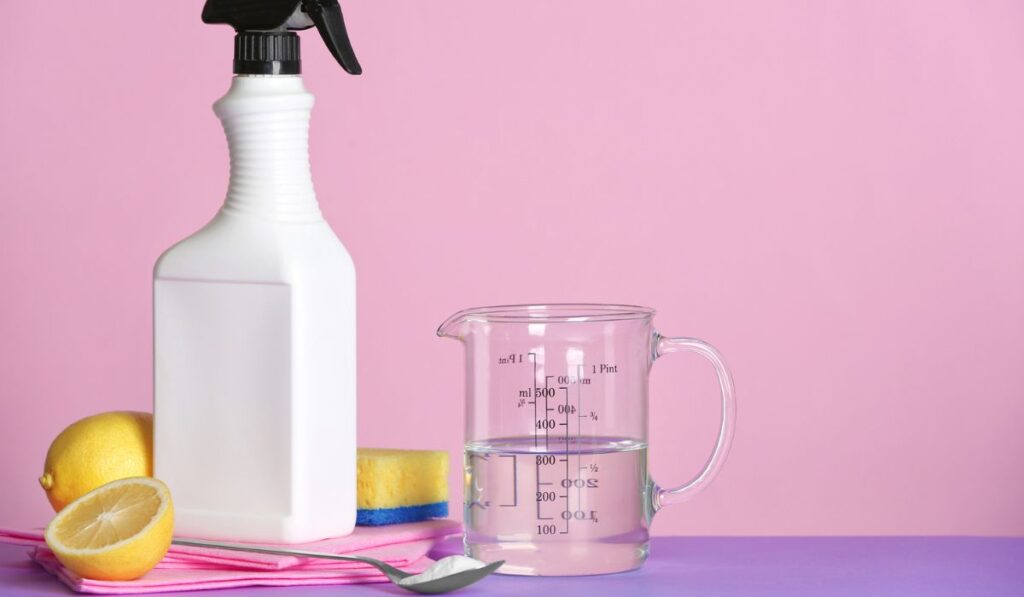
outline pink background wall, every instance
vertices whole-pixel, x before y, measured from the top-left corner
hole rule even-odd
[[[343,75],[310,33],[304,34],[306,81],[318,99],[312,136],[313,169],[323,209],[359,267],[360,428],[362,445],[443,448],[458,454],[462,430],[460,346],[434,337],[435,325],[460,307],[506,302],[619,301],[656,306],[662,332],[705,337],[729,357],[739,391],[740,417],[733,454],[718,482],[693,502],[660,513],[653,530],[663,534],[1023,534],[1024,524],[1024,9],[1019,2],[556,2],[438,2],[348,0],[344,6],[365,76]],[[161,250],[207,221],[224,196],[227,168],[226,143],[209,106],[229,85],[232,33],[199,23],[200,2],[65,2],[6,2],[0,118],[0,438],[0,525],[43,525],[51,513],[36,482],[49,441],[65,424],[97,411],[151,407],[150,276]],[[693,356],[660,361],[653,373],[652,468],[662,484],[695,472],[710,447],[717,414],[710,369]]]

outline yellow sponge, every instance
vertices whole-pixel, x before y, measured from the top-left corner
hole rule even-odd
[[[448,453],[440,451],[360,448],[357,453],[357,525],[377,525],[392,524],[448,516],[448,495],[447,480],[449,469]]]

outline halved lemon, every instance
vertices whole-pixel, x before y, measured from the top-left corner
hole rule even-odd
[[[84,578],[100,580],[129,580],[139,578],[155,566],[166,554],[173,536],[173,506],[169,490],[163,482],[149,477],[137,477],[113,481],[89,492],[66,506],[49,524],[45,533],[46,543],[65,567]]]

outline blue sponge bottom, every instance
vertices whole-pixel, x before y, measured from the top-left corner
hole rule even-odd
[[[436,503],[392,508],[368,509],[357,509],[357,515],[356,524],[363,526],[379,526],[421,521],[431,518],[442,518],[448,516],[448,501]]]

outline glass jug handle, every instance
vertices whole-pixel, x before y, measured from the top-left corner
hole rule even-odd
[[[717,373],[721,395],[721,420],[716,444],[702,471],[689,481],[676,487],[664,488],[656,487],[654,497],[654,509],[657,510],[666,505],[680,503],[689,499],[703,488],[716,476],[725,460],[730,448],[733,435],[736,409],[733,385],[731,375],[720,353],[712,346],[698,339],[682,337],[665,337],[655,333],[654,338],[655,358],[674,352],[693,352],[699,354],[712,363]]]

